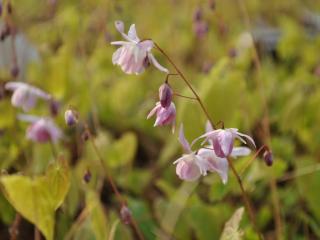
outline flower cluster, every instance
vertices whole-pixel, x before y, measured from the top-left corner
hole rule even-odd
[[[195,139],[190,146],[184,135],[182,123],[180,129],[179,140],[184,150],[184,155],[173,163],[176,164],[176,173],[180,179],[188,181],[196,181],[201,175],[205,176],[209,172],[217,172],[221,178],[223,183],[226,183],[228,179],[228,157],[232,157],[245,156],[250,154],[251,150],[246,147],[234,147],[234,141],[237,139],[244,143],[255,147],[255,143],[250,136],[240,133],[237,128],[221,129],[214,129],[209,122],[206,129],[206,133]],[[119,65],[124,72],[128,74],[140,74],[152,63],[159,70],[168,74],[165,82],[159,87],[159,100],[153,109],[148,113],[147,120],[156,114],[155,126],[160,126],[171,125],[174,132],[176,117],[176,109],[175,104],[171,101],[174,95],[173,91],[168,82],[169,71],[157,62],[151,51],[155,44],[152,40],[140,40],[137,36],[135,25],[131,25],[127,34],[124,33],[124,25],[122,21],[115,21],[116,28],[121,34],[126,41],[121,41],[111,42],[111,44],[120,46],[112,56],[112,61],[114,65]],[[195,14],[194,19],[197,31],[197,35],[202,36],[207,30],[205,23],[202,19],[202,12],[200,8]],[[202,147],[196,151],[192,151],[192,147],[194,143],[203,138]],[[206,142],[208,144],[203,146]]]
[[[23,82],[9,82],[5,84],[5,89],[13,92],[11,99],[11,104],[15,107],[21,108],[23,111],[27,112],[36,106],[37,100],[41,99],[45,101],[49,104],[50,110],[54,104],[54,110],[57,111],[56,101],[52,97],[51,95],[45,92],[40,89]],[[30,125],[27,129],[26,134],[26,138],[39,143],[53,142],[57,142],[62,136],[62,132],[55,124],[53,120],[49,117],[39,117],[31,115],[20,114],[18,117],[19,120],[25,121],[30,123]]]
[[[209,135],[211,137],[206,140],[209,144],[201,148],[196,151],[192,151],[191,146],[199,139],[195,139],[191,145],[189,143],[186,139],[184,135],[183,126],[180,127],[179,140],[184,150],[185,154],[180,158],[173,163],[176,164],[176,174],[183,180],[190,181],[194,181],[198,179],[201,175],[205,176],[209,172],[214,172],[218,173],[222,180],[225,185],[228,179],[228,162],[227,157],[229,156],[233,157],[246,156],[250,154],[251,150],[246,147],[233,147],[233,138],[225,139],[224,132],[227,131],[222,129],[218,130],[213,130],[211,124],[208,122],[205,136]],[[231,147],[231,151],[226,155],[220,155],[220,148]],[[226,141],[219,141],[216,137],[212,137],[212,133],[217,131],[221,132],[220,138]],[[216,141],[216,145],[212,144]],[[202,136],[198,137],[202,139]]]

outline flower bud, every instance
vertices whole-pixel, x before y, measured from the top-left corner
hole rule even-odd
[[[120,213],[120,217],[123,223],[128,225],[129,224],[130,224],[132,216],[132,214],[130,210],[127,206],[123,205],[121,208]]]
[[[76,124],[78,121],[78,115],[74,110],[68,109],[65,113],[65,121],[68,126],[72,126]]]
[[[193,16],[193,20],[196,22],[201,20],[203,16],[203,13],[201,8],[199,6],[194,12]]]
[[[161,85],[159,89],[159,99],[162,107],[166,108],[166,107],[170,106],[172,100],[173,92],[169,85],[166,83],[165,83]]]
[[[49,108],[52,116],[57,116],[59,111],[60,105],[58,101],[53,99],[51,99],[49,104]]]
[[[269,150],[266,150],[263,154],[263,158],[267,166],[272,166],[273,162],[273,155],[271,151],[272,150],[267,149]]]
[[[88,130],[87,132],[86,130],[82,133],[81,138],[84,142],[88,140],[90,136],[88,132]]]
[[[10,73],[11,71],[11,76],[14,78],[18,77],[19,73],[19,68],[15,63],[13,67],[12,66]]]
[[[92,176],[90,170],[87,169],[85,172],[84,176],[83,174],[83,179],[85,183],[89,183],[91,179]]]

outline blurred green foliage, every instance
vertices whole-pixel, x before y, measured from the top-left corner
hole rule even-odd
[[[24,139],[27,125],[16,120],[16,115],[21,111],[10,106],[9,94],[0,101],[0,109],[4,116],[0,120],[0,142],[1,170],[0,219],[1,239],[7,239],[9,226],[13,223],[17,210],[24,218],[20,232],[23,236],[23,225],[35,224],[47,239],[136,239],[130,228],[119,221],[119,205],[107,182],[103,170],[91,144],[81,140],[81,129],[67,128],[63,120],[63,112],[70,106],[75,108],[95,132],[95,140],[107,167],[128,201],[130,209],[146,239],[166,239],[172,235],[174,239],[190,240],[195,239],[257,239],[246,212],[239,209],[243,204],[238,184],[231,173],[227,185],[223,185],[216,174],[210,174],[197,183],[181,182],[176,175],[173,163],[182,152],[178,143],[176,134],[172,135],[169,128],[153,128],[153,120],[146,120],[146,116],[157,100],[158,88],[165,78],[164,74],[151,67],[141,75],[126,75],[117,67],[112,65],[111,57],[115,49],[108,42],[122,39],[113,26],[115,20],[124,20],[127,29],[134,22],[140,38],[152,38],[172,57],[198,91],[214,121],[223,120],[226,127],[235,127],[253,136],[258,145],[268,144],[273,151],[274,163],[269,169],[258,157],[241,176],[254,206],[258,224],[266,239],[320,239],[320,174],[319,169],[320,123],[320,2],[311,0],[272,0],[268,1],[244,0],[251,20],[252,31],[261,61],[261,72],[257,73],[253,59],[253,49],[246,35],[247,31],[244,18],[236,1],[190,0],[91,1],[75,0],[57,1],[13,0],[13,21],[18,30],[16,37],[18,64],[21,70],[18,79],[38,86],[50,93],[60,101],[61,109],[56,121],[64,131],[64,139],[54,148],[66,160],[63,164],[55,159],[50,144],[37,144]],[[187,138],[191,140],[203,132],[206,119],[197,103],[180,98],[174,98],[178,113],[177,124],[184,123]],[[201,39],[194,33],[193,13],[200,7],[209,30]],[[2,83],[13,79],[10,75],[10,56],[1,54],[0,75]],[[190,92],[179,78],[171,77],[170,83],[176,92],[191,96]],[[39,115],[48,115],[48,108],[39,103],[33,113]],[[234,160],[239,171],[252,156]],[[169,68],[169,64],[155,49],[154,53],[161,64]],[[262,125],[268,120],[270,124],[270,140]],[[85,184],[83,177],[88,170],[92,174],[91,181]],[[11,37],[0,44],[0,54],[7,47]],[[26,239],[33,239],[32,233],[27,233]]]

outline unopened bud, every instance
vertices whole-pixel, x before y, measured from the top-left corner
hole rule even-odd
[[[11,76],[14,78],[18,77],[19,73],[19,69],[17,65],[15,63],[14,65],[11,69]]]
[[[171,104],[173,93],[172,89],[170,88],[169,84],[165,83],[161,85],[159,89],[159,98],[161,105],[161,106],[165,108],[170,106]]]
[[[216,1],[214,0],[209,0],[209,6],[211,10],[215,10],[216,6]]]
[[[60,105],[58,101],[54,99],[51,99],[49,105],[50,111],[52,116],[57,116],[59,111]]]
[[[78,121],[78,116],[77,112],[73,111],[75,110],[68,109],[65,113],[65,121],[68,126],[72,126],[76,124]]]
[[[90,170],[87,169],[84,175],[83,174],[83,179],[85,183],[89,183],[91,179],[92,176]]]
[[[126,206],[122,206],[120,212],[120,217],[123,223],[128,225],[128,224],[132,223],[131,222],[132,215],[130,209]]]
[[[201,20],[203,15],[202,9],[199,7],[194,11],[193,18],[193,20],[196,22]]]
[[[87,141],[88,140],[90,136],[87,130],[86,130],[82,133],[81,138],[83,141]]]
[[[273,155],[271,151],[272,150],[266,150],[263,154],[263,158],[267,166],[272,166],[273,162]]]
[[[10,35],[11,31],[11,30],[8,24],[5,24],[3,28],[0,33],[0,40],[3,41]]]

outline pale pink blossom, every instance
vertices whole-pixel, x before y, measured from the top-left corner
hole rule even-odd
[[[27,139],[40,143],[53,142],[57,142],[62,136],[62,132],[50,118],[42,117],[38,117],[30,115],[19,115],[19,119],[25,121],[29,122],[32,124],[27,128],[26,135]]]
[[[151,51],[154,46],[153,40],[144,40],[142,41],[138,38],[135,27],[135,24],[132,24],[129,29],[128,34],[124,34],[124,23],[121,21],[116,21],[115,24],[116,29],[120,32],[122,36],[126,41],[115,41],[110,43],[113,45],[122,46],[117,49],[114,53],[112,57],[112,61],[114,65],[119,65],[124,72],[128,74],[138,74],[142,73],[147,66],[151,63],[157,68],[161,71],[168,73],[168,69],[165,68],[159,64],[159,63],[152,54]]]
[[[255,144],[253,139],[248,135],[238,132],[238,129],[234,128],[230,128],[228,129],[222,129],[212,130],[207,132],[195,140],[194,142],[199,139],[201,138],[205,138],[205,142],[208,141],[213,147],[216,155],[219,157],[223,158],[229,156],[232,152],[233,147],[234,145],[234,141],[237,137],[240,141],[246,144],[249,143],[253,146],[255,147]]]
[[[192,152],[191,147],[189,143],[186,139],[184,135],[183,129],[183,125],[181,125],[179,135],[179,140],[181,144],[184,149],[185,154],[180,158],[173,163],[176,164],[176,173],[180,179],[188,181],[194,181],[198,179],[201,175],[205,176],[207,173],[208,164],[206,162],[202,157]]]
[[[20,82],[9,82],[5,84],[5,89],[9,90],[13,92],[11,100],[12,105],[16,107],[21,107],[24,111],[28,111],[35,106],[38,98],[39,98],[43,99],[47,101],[51,99],[51,96],[43,91],[37,88],[26,83]]]
[[[154,126],[161,126],[168,125],[172,125],[174,131],[176,115],[176,110],[175,105],[172,101],[170,105],[171,106],[169,106],[165,108],[161,106],[160,102],[157,102],[155,107],[151,110],[147,117],[147,120],[155,114],[156,114],[156,120],[154,124]]]
[[[203,148],[199,149],[197,155],[204,159],[207,165],[206,167],[207,171],[213,172],[217,172],[221,178],[222,182],[226,185],[228,178],[228,170],[229,166],[227,158],[222,158],[217,156],[215,153],[214,149],[208,149],[213,147],[210,145],[206,147],[208,148]],[[251,152],[250,148],[244,147],[234,147],[230,155],[235,158],[241,156],[245,156],[249,155]]]

